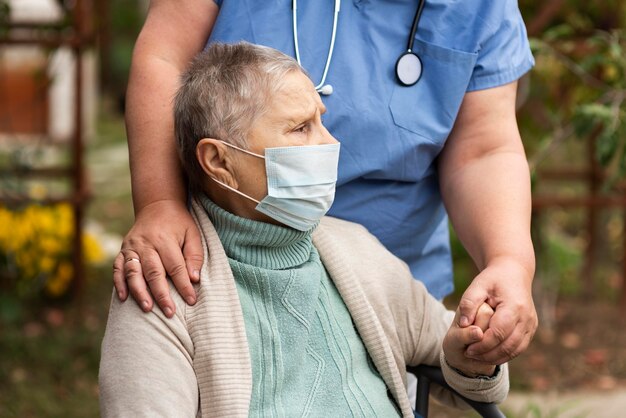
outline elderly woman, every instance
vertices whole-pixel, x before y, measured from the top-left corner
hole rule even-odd
[[[333,201],[340,145],[323,126],[324,105],[310,80],[292,58],[272,49],[243,43],[231,45],[215,44],[195,59],[186,73],[175,101],[176,134],[180,153],[193,192],[191,210],[202,232],[205,255],[196,305],[188,306],[175,291],[176,315],[168,320],[158,309],[145,315],[136,304],[113,298],[102,349],[100,378],[102,416],[344,416],[413,417],[404,383],[406,365],[427,364],[440,366],[449,385],[473,400],[499,402],[507,395],[508,383],[506,366],[498,367],[468,359],[463,355],[466,346],[481,340],[492,312],[485,304],[474,326],[459,328],[453,316],[413,278],[405,264],[391,254],[361,226],[323,216]],[[139,260],[130,257],[126,263],[139,265]]]

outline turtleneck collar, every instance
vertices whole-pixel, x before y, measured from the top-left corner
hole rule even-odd
[[[211,201],[205,194],[201,194],[198,198],[215,228],[228,257],[242,263],[265,269],[278,270],[294,268],[303,264],[309,260],[313,248],[311,235],[315,227],[308,231],[301,231],[286,227],[248,219],[233,214],[223,209]]]

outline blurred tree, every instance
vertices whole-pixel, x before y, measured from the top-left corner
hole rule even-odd
[[[102,76],[103,91],[115,101],[119,111],[124,112],[124,99],[134,44],[145,17],[145,1],[137,0],[115,0],[105,1],[101,0],[99,16],[100,22],[100,41],[103,66],[101,70]]]
[[[591,167],[604,173],[591,179],[607,191],[626,179],[626,127],[624,102],[626,97],[626,5],[622,0],[605,0],[601,2],[584,2],[577,0],[552,0],[541,2],[530,0],[520,0],[520,7],[525,18],[537,64],[530,76],[531,80],[527,100],[519,115],[520,127],[529,158],[534,181],[534,189],[553,194],[564,192],[586,194],[585,184],[569,185],[556,189],[552,186],[548,187],[537,173],[542,168],[572,168],[583,169],[592,160]],[[596,244],[608,246],[608,233],[596,242],[596,207],[589,207],[587,214],[587,235],[581,226],[580,212],[568,210],[551,217],[551,223],[535,214],[533,228],[538,260],[536,285],[541,289],[536,296],[536,303],[544,324],[549,327],[554,318],[554,307],[559,291],[563,291],[565,271],[571,271],[572,257],[559,257],[566,253],[579,254],[586,248],[588,257],[583,266],[583,275],[586,280],[585,290],[590,292],[594,273],[592,258]],[[611,239],[623,242],[623,223],[620,232]]]
[[[5,35],[7,29],[10,11],[9,7],[8,0],[0,0],[0,36]]]
[[[624,101],[626,97],[626,30],[626,7],[621,0],[606,0],[602,2],[588,2],[557,0],[539,3],[529,0],[520,0],[520,6],[526,18],[537,65],[533,72],[529,102],[520,114],[520,124],[530,156],[533,170],[554,151],[556,147],[571,139],[586,139],[595,129],[597,136],[597,160],[608,172],[607,186],[626,176],[626,161],[624,157],[626,136],[626,125],[624,121]]]

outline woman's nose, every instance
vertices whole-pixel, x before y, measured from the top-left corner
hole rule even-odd
[[[322,125],[321,134],[321,136],[319,144],[334,144],[340,142],[336,139],[335,139],[333,135]]]

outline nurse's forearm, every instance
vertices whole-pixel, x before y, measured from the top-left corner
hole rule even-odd
[[[445,181],[441,191],[445,197],[446,206],[456,232],[480,271],[493,262],[510,260],[515,261],[527,270],[529,280],[533,278],[535,266],[534,255],[530,234],[531,198],[528,165],[523,153],[505,150],[490,153],[466,164]]]
[[[465,97],[454,128],[439,159],[440,184],[442,195],[453,225],[460,239],[480,270],[496,260],[508,259],[514,260],[527,270],[527,276],[531,281],[535,267],[534,254],[530,234],[531,196],[529,171],[515,116],[516,83],[501,87],[469,93]]]
[[[185,202],[185,188],[181,169],[176,150],[173,127],[172,99],[177,88],[179,74],[177,70],[155,58],[148,57],[139,61],[135,67],[142,69],[131,71],[126,106],[126,121],[132,179],[133,201],[136,214],[147,205],[156,201],[169,200]],[[156,80],[162,80],[159,86],[154,85]]]
[[[180,75],[194,56],[201,51],[209,35],[218,11],[217,7],[213,2],[204,0],[191,0],[184,2],[169,0],[153,0],[150,5],[149,14],[135,45],[129,80],[126,105],[126,119],[135,212],[139,212],[150,203],[166,200],[185,202],[185,188],[181,167],[178,160],[174,138],[172,104],[179,82]]]

